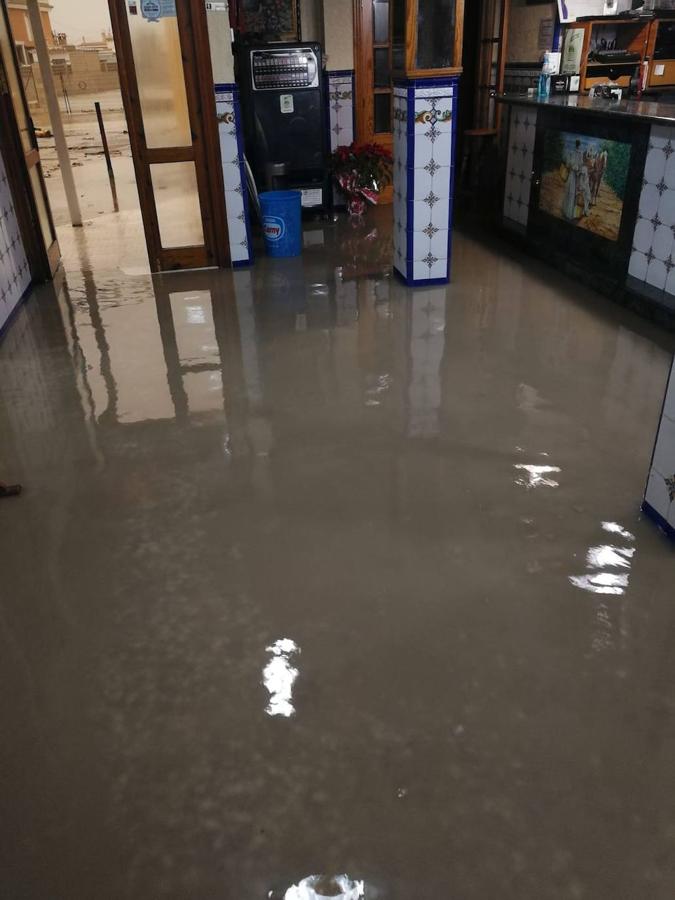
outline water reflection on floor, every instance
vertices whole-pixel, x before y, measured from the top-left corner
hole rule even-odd
[[[25,497],[0,505],[3,556],[0,620],[2,810],[6,833],[0,854],[4,895],[39,900],[286,897],[326,883],[372,898],[671,900],[675,865],[675,731],[672,548],[638,513],[671,356],[668,341],[615,306],[499,249],[458,235],[453,286],[410,292],[389,276],[389,228],[380,214],[375,233],[315,226],[302,259],[260,263],[251,271],[129,277],[115,268],[70,270],[58,300],[46,289],[23,309],[0,348],[0,475],[25,482]]]

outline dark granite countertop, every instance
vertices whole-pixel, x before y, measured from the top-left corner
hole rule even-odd
[[[631,119],[651,121],[667,125],[675,125],[675,104],[661,102],[650,100],[627,100],[615,101],[600,99],[592,99],[588,96],[579,94],[561,95],[552,96],[547,99],[540,99],[519,94],[505,94],[497,98],[499,102],[530,106],[546,107],[569,111],[577,111],[581,114],[596,115],[618,116]]]

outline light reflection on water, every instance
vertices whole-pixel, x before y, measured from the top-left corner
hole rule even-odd
[[[352,880],[348,875],[330,876],[314,875],[306,878],[291,887],[286,891],[284,900],[321,900],[321,898],[330,898],[330,900],[359,900],[365,896],[365,885],[363,881]]]
[[[524,473],[516,477],[515,481],[518,485],[523,486],[529,489],[541,487],[549,487],[554,488],[559,486],[559,482],[549,476],[560,473],[562,471],[558,466],[540,465],[517,464],[513,467],[518,471]]]
[[[294,684],[299,674],[299,670],[291,664],[291,658],[300,653],[300,649],[294,641],[286,638],[278,640],[272,645],[266,648],[267,652],[272,654],[272,659],[268,662],[263,671],[263,680],[266,688],[270,695],[270,699],[266,709],[267,715],[274,716],[290,717],[296,712],[292,702],[292,693]]]
[[[595,594],[616,595],[623,595],[628,587],[629,581],[629,571],[619,571],[630,570],[636,551],[636,547],[603,544],[589,547],[586,556],[587,569],[592,571],[582,575],[569,576],[570,582],[576,587]],[[611,522],[602,522],[603,530],[632,543],[636,537],[619,524]]]

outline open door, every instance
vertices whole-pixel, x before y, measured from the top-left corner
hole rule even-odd
[[[53,277],[60,261],[60,253],[42,171],[38,147],[25,95],[9,23],[6,3],[2,3],[0,13],[0,136],[8,175],[14,188],[17,218],[33,280],[42,281]]]
[[[144,4],[141,0],[109,0],[122,93],[126,114],[151,270],[160,271],[229,265],[229,247],[205,4],[202,0],[181,0],[175,3]],[[151,6],[154,13],[153,18],[146,17]]]

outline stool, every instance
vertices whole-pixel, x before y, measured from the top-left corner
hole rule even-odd
[[[491,128],[466,129],[463,134],[463,155],[460,176],[460,189],[469,191],[473,189],[480,180],[479,175],[487,151],[491,146],[497,135],[497,129]],[[470,176],[470,184],[466,184],[467,172]]]

